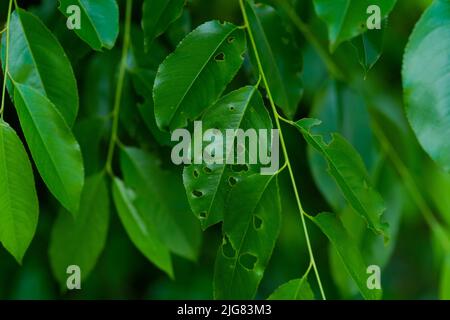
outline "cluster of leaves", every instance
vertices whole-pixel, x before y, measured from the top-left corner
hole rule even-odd
[[[65,287],[68,265],[80,265],[83,281],[94,268],[105,246],[112,212],[116,212],[131,242],[157,268],[174,279],[174,255],[193,261],[199,258],[204,231],[221,224],[221,237],[214,265],[213,296],[219,299],[251,299],[255,297],[280,234],[284,204],[279,185],[284,184],[296,203],[309,256],[309,266],[304,274],[280,286],[269,299],[305,299],[324,298],[329,286],[322,283],[308,231],[312,221],[330,241],[329,257],[331,273],[343,297],[381,298],[383,290],[367,288],[368,265],[386,266],[395,246],[401,213],[409,195],[421,211],[446,255],[450,255],[448,227],[435,218],[398,149],[413,141],[400,115],[387,107],[388,101],[376,101],[366,84],[362,85],[341,70],[297,13],[298,1],[276,0],[257,3],[253,0],[237,0],[243,25],[213,20],[201,24],[192,31],[189,11],[184,0],[163,0],[125,1],[119,6],[115,0],[94,1],[60,0],[59,28],[64,30],[69,5],[80,6],[82,28],[74,31],[52,31],[34,14],[20,7],[16,1],[9,1],[6,28],[2,35],[1,57],[7,91],[16,111],[26,144],[40,178],[61,207],[51,232],[49,251],[51,268],[58,282]],[[450,148],[446,133],[450,133],[449,58],[450,3],[446,0],[435,0],[417,23],[405,52],[403,75],[406,114],[423,149],[446,171],[450,172]],[[260,175],[261,165],[192,164],[180,170],[170,162],[171,132],[179,128],[191,128],[194,120],[203,120],[203,129],[280,129],[282,167],[275,175]],[[0,243],[21,263],[37,228],[39,207],[32,165],[21,139],[3,117],[3,103],[0,124]],[[313,10],[327,27],[330,53],[348,45],[353,47],[366,75],[380,57],[389,14],[396,4],[396,0],[354,1],[313,0]],[[298,189],[289,138],[307,143],[308,160],[314,180],[333,213],[308,214]],[[304,38],[316,49],[334,79],[312,89],[302,62]],[[366,30],[367,7],[378,4],[384,22],[382,30]],[[448,257],[442,270],[441,297],[450,297]],[[303,96],[311,91],[318,93],[309,115],[299,109]],[[77,79],[83,78],[88,94],[79,99]],[[121,48],[118,44],[120,22],[119,13],[123,13]],[[449,179],[445,174],[433,169],[446,185]],[[90,59],[86,69],[79,66],[87,55]],[[138,13],[140,25],[133,20],[133,8]],[[69,40],[60,36],[64,32],[73,35]],[[310,285],[312,269],[316,285]]]

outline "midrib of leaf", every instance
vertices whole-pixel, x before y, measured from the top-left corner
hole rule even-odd
[[[122,188],[118,188],[119,193],[121,193],[123,201],[130,212],[132,217],[141,231],[144,235],[144,236],[148,236],[148,230],[143,220],[140,216],[135,206],[131,203],[132,199],[130,199],[127,193],[129,192],[129,191],[125,184],[121,182]]]
[[[219,48],[228,37],[228,36],[238,29],[236,28],[238,27],[234,27],[227,33],[225,37],[224,36],[218,45],[217,45],[199,71],[191,82],[188,87],[185,91],[182,97],[175,107],[175,112],[173,112],[169,119],[169,123],[171,123],[174,117],[178,114],[181,103],[183,102],[186,97],[186,96],[200,75],[204,70],[206,66],[211,60],[213,56],[217,51]]]
[[[359,210],[364,213],[364,217],[370,228],[377,233],[383,233],[383,231],[378,229],[373,223],[369,218],[370,216],[369,212],[365,206],[363,205],[359,199],[354,193],[351,187],[347,183],[346,181],[340,173],[330,155],[322,146],[321,144],[316,142],[315,139],[316,136],[313,135],[309,132],[302,128],[300,129],[307,134],[314,142],[325,156],[330,164],[331,169],[337,173],[339,179],[345,186],[347,190],[351,196],[352,200],[359,206]],[[354,209],[358,210],[357,208]]]
[[[96,26],[87,11],[84,5],[84,1],[80,0],[77,0],[77,1],[80,5],[80,6],[83,10],[93,28],[98,40],[100,47],[103,47],[103,43],[101,39],[102,39],[100,35],[97,30]]]
[[[284,98],[287,103],[289,108],[289,106],[290,102],[287,94],[286,89],[282,81],[282,78],[278,66],[275,61],[276,61],[271,47],[268,40],[264,29],[258,16],[252,7],[252,10],[254,14],[258,24],[258,27],[262,30],[261,34],[262,34],[267,49],[268,47],[268,53],[272,62],[273,65],[275,66],[276,74],[277,81],[282,89]]]
[[[25,30],[24,26],[22,22],[20,11],[23,9],[17,8],[17,11],[18,19],[20,23],[27,45],[28,48],[34,65],[37,71],[37,73],[40,83],[41,84],[45,94],[48,98],[47,90],[42,79],[41,73],[35,58],[34,53],[30,44],[30,43],[27,32]],[[14,79],[12,79],[14,84]]]
[[[54,170],[57,174],[58,175],[56,175],[62,187],[61,189],[62,189],[65,195],[65,200],[70,199],[69,193],[68,192],[65,187],[65,185],[60,175],[61,173],[57,166],[56,167],[55,161],[53,157],[53,153],[49,151],[48,146],[44,139],[42,139],[42,133],[39,129],[35,122],[35,120],[32,114],[29,110],[28,106],[20,91],[16,89],[24,103],[25,107],[24,109],[25,109],[29,116],[32,120],[31,122],[33,126],[38,133],[38,137],[42,144],[43,144],[48,155],[51,160],[50,162]],[[65,123],[64,119],[57,108],[52,104],[48,98],[46,98],[49,104],[53,109],[61,118],[64,122],[63,121],[64,125]],[[29,87],[32,91],[39,92],[33,88]],[[16,84],[15,80],[13,83]]]
[[[0,132],[1,144],[3,151],[4,156],[5,154],[5,159],[2,163],[4,174],[6,176],[7,200],[10,211],[7,210],[8,213],[10,213],[10,221],[12,222],[14,230],[13,235],[14,239],[14,243],[17,250],[17,245],[18,241],[16,232],[18,231],[18,228],[15,222],[15,220],[12,214],[13,208],[13,203],[14,203],[11,198],[11,191],[9,186],[10,184],[10,177],[8,173],[6,162],[6,151],[4,135],[3,130],[2,131],[0,127]],[[4,124],[0,122],[0,126],[4,126]]]
[[[337,35],[336,35],[337,37],[335,43],[338,39],[338,38],[342,32],[343,26],[347,17],[349,12],[349,8],[352,0],[347,0],[346,5],[343,16],[342,17],[339,26],[339,31]],[[332,44],[335,45],[335,44],[336,43]],[[360,1],[362,0],[358,0]]]
[[[275,175],[272,175],[266,184],[259,196],[251,212],[248,216],[247,226],[238,246],[236,252],[236,259],[234,259],[233,263],[231,279],[230,283],[231,285],[234,281],[235,274],[237,264],[239,260],[242,247],[247,236],[248,231],[250,228],[251,223],[254,211],[255,211],[261,200],[261,199],[267,188],[267,187],[272,180]]]

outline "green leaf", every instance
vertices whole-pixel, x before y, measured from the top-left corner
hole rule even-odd
[[[421,145],[434,161],[440,165],[445,171],[450,172],[450,142],[448,138],[450,134],[450,97],[449,93],[450,81],[450,58],[448,54],[450,50],[450,42],[446,41],[450,35],[450,2],[442,0],[436,0],[426,11],[416,25],[405,51],[402,74],[405,106],[407,116],[414,131]],[[424,64],[426,64],[426,72],[424,72]]]
[[[332,134],[332,140],[328,143],[325,142],[323,136],[313,134],[311,131],[313,127],[319,125],[322,121],[315,119],[303,119],[295,123],[297,127],[300,131],[309,145],[314,148],[324,157],[328,164],[328,172],[333,177],[340,188],[344,196],[353,209],[366,219],[369,228],[375,232],[384,236],[386,241],[388,238],[387,229],[387,225],[381,222],[381,217],[385,209],[384,202],[380,195],[370,184],[370,179],[364,164],[360,156],[354,148],[339,134]]]
[[[158,226],[153,224],[145,210],[145,206],[137,201],[135,192],[125,186],[122,180],[114,177],[113,186],[113,196],[116,208],[122,223],[129,237],[136,247],[153,263],[159,268],[173,278],[173,272],[171,259],[169,251],[159,238],[157,230]]]
[[[272,176],[265,176],[258,173],[233,186],[233,193],[239,193],[243,198],[254,199],[258,201],[240,201],[240,197],[230,196],[227,206],[227,211],[224,217],[223,232],[224,236],[222,244],[219,248],[215,264],[214,281],[214,298],[219,299],[250,299],[254,298],[278,237],[281,223],[281,207],[278,188],[277,179]]]
[[[80,9],[80,29],[75,28],[74,31],[79,37],[95,50],[101,51],[104,48],[111,49],[113,48],[119,33],[119,9],[116,0],[98,0],[94,1],[86,0],[59,0],[60,4],[59,9],[63,15],[69,18],[74,14],[71,11],[67,12],[68,7],[75,5]]]
[[[314,0],[315,11],[320,18],[327,24],[330,43],[330,50],[333,51],[343,42],[364,33],[367,29],[367,21],[370,16],[367,12],[368,7],[372,5],[378,5],[381,11],[381,19],[386,18],[388,14],[392,11],[396,3],[396,0]]]
[[[301,278],[299,279],[295,279],[288,282],[284,284],[279,287],[269,296],[268,300],[314,300],[314,295],[308,282],[306,278]]]
[[[11,18],[9,52],[9,62],[8,69],[11,79],[16,83],[26,85],[32,88],[49,99],[55,106],[61,114],[66,122],[70,127],[74,124],[78,110],[78,99],[77,86],[73,71],[69,61],[61,46],[56,39],[40,20],[33,15],[19,8],[18,12],[14,12]],[[5,56],[6,37],[2,37],[2,60],[4,65]],[[12,90],[9,94],[13,95]]]
[[[225,210],[233,186],[231,182],[244,180],[249,176],[260,173],[261,165],[252,165],[198,164],[192,164],[184,168],[183,179],[189,202],[194,213],[200,220],[204,229],[223,220]],[[210,129],[218,129],[226,137],[225,129],[241,129],[245,131],[251,128],[256,130],[261,129],[271,129],[272,125],[270,116],[264,106],[262,98],[256,87],[247,86],[232,92],[222,98],[214,105],[206,111],[202,118],[202,128],[204,132]],[[243,196],[240,201],[250,201]],[[203,148],[210,143],[205,142]],[[234,196],[240,197],[239,193]]]
[[[41,176],[51,192],[60,201],[62,205],[72,213],[76,213],[78,209],[82,190],[84,182],[84,171],[82,157],[80,148],[70,129],[56,108],[47,98],[31,87],[15,83],[15,105],[24,134],[34,160]]]
[[[342,261],[345,265],[349,273],[357,285],[362,295],[366,299],[375,300],[380,299],[382,295],[382,291],[378,289],[374,289],[372,290],[367,287],[367,280],[368,276],[367,271],[367,267],[360,252],[353,239],[349,235],[340,221],[334,214],[328,213],[322,213],[314,217],[310,217],[312,221],[316,224],[329,239],[333,245]]]
[[[0,119],[0,241],[9,253],[10,252],[21,265],[22,259],[34,236],[38,221],[39,207],[32,168],[28,156],[22,143],[12,128],[4,121]]]
[[[49,248],[50,263],[54,274],[62,287],[65,287],[67,276],[67,267],[71,265],[76,265],[80,267],[82,279],[86,279],[95,266],[98,258],[103,250],[107,236],[109,221],[109,212],[110,208],[108,188],[107,187],[104,174],[102,173],[87,178],[81,197],[81,204],[75,218],[62,208],[59,213],[52,230]]]
[[[369,70],[370,71],[380,58],[383,50],[384,39],[385,31],[387,27],[387,18],[380,29],[367,30],[366,32],[352,40],[352,44],[355,48],[357,52],[359,62],[362,67],[366,76]]]
[[[338,132],[351,143],[361,156],[370,173],[373,169],[377,154],[374,138],[371,131],[370,124],[370,115],[363,99],[357,94],[343,85],[334,81],[330,81],[324,89],[316,94],[312,111],[311,117],[321,120],[322,124],[316,128],[315,133],[327,136],[334,132]],[[340,212],[346,205],[345,201],[338,187],[332,177],[326,172],[327,162],[320,153],[312,146],[308,146],[308,159],[314,180],[318,187],[324,197],[336,212]]]
[[[150,45],[156,37],[162,34],[177,18],[181,16],[185,0],[144,0],[143,7],[142,27],[145,34],[145,44],[147,48]]]
[[[151,154],[135,148],[123,148],[121,154],[121,167],[126,184],[136,191],[136,197],[140,199],[144,205],[145,211],[141,211],[152,221],[153,225],[158,226],[157,230],[159,237],[162,241],[172,252],[192,260],[196,260],[198,256],[201,243],[201,230],[198,222],[192,214],[185,196],[181,178],[178,174],[163,169],[159,160]]]
[[[440,285],[439,298],[442,300],[450,300],[450,255],[447,255],[444,259],[444,260],[441,271],[440,280]]]
[[[232,80],[242,64],[246,45],[244,31],[230,23],[220,23],[216,21],[211,21],[203,24],[186,36],[176,49],[159,67],[154,86],[155,117],[159,128],[166,131],[186,126],[189,120],[194,120],[207,108],[211,106],[219,97],[225,89],[227,84]]]
[[[275,9],[267,5],[261,4],[255,5],[251,0],[246,0],[245,5],[245,9],[247,13],[249,22],[249,27],[253,35],[263,70],[267,78],[268,84],[276,104],[280,107],[288,118],[292,119],[296,113],[298,105],[303,94],[303,86],[301,74],[302,68],[302,60],[301,51],[295,44],[293,37],[283,24],[283,21]],[[259,69],[255,64],[254,69]]]

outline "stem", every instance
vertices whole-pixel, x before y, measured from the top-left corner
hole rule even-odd
[[[109,175],[113,176],[112,163],[114,154],[115,146],[118,140],[117,134],[118,132],[119,117],[123,88],[124,81],[126,69],[127,57],[129,47],[130,37],[131,14],[132,12],[132,0],[127,0],[124,35],[121,60],[118,79],[115,95],[115,100],[112,115],[113,120],[111,136],[107,155],[107,159],[105,168]]]
[[[377,122],[376,119],[372,119],[372,127],[375,135],[403,182],[405,187],[421,212],[425,221],[433,232],[440,238],[444,247],[450,249],[450,240],[441,224],[437,221],[419,189],[415,180],[399,156],[387,137],[385,136],[381,127]],[[348,82],[350,86],[363,95],[365,100],[372,101],[369,93],[359,86],[352,83],[348,77],[344,75],[341,68],[332,60],[330,56],[317,39],[306,24],[298,16],[285,0],[277,0],[287,15],[298,29],[312,45],[325,64],[329,72],[335,79]],[[368,108],[374,108],[370,103]]]
[[[12,6],[12,0],[10,0],[9,5],[7,19],[7,23],[5,28],[6,32],[6,38],[5,59],[5,63],[4,74],[3,83],[2,94],[0,112],[0,116],[3,121],[3,117],[5,105],[6,87],[9,63],[9,42],[10,30],[9,25],[10,27],[10,21]]]
[[[299,195],[289,157],[281,128],[279,117],[271,92],[266,76],[264,72],[256,45],[251,28],[249,26],[247,14],[244,7],[243,0],[239,0],[241,10],[247,30],[253,49],[261,77],[267,92],[268,96],[280,137],[280,141],[292,184],[301,218],[303,229],[305,234],[306,242],[310,258],[310,262],[314,270],[323,301],[326,299],[314,257],[306,223],[304,216],[305,214]]]

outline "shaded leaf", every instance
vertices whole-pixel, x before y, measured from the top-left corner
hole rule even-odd
[[[124,175],[125,182],[136,192],[136,197],[140,199],[144,205],[145,211],[141,211],[152,221],[153,225],[158,226],[157,230],[159,237],[168,248],[175,253],[184,257],[194,260],[198,257],[201,241],[201,230],[198,222],[192,214],[188,204],[187,199],[183,196],[184,192],[182,182],[180,176],[176,173],[162,169],[160,160],[150,154],[135,148],[123,148],[121,154],[121,168]]]
[[[314,295],[308,282],[306,278],[301,278],[299,279],[295,279],[288,282],[282,285],[275,290],[268,298],[268,300],[314,300]]]
[[[80,148],[70,129],[56,108],[47,98],[31,87],[15,83],[15,105],[24,134],[35,163],[42,178],[51,192],[61,203],[64,207],[74,214],[77,212],[79,206],[80,198],[84,182],[84,173],[83,162]]]
[[[87,178],[81,197],[81,204],[75,218],[62,208],[59,213],[52,230],[49,248],[50,263],[54,274],[62,287],[66,287],[67,273],[67,268],[71,265],[76,265],[80,267],[82,279],[86,279],[95,266],[98,258],[103,250],[107,236],[109,221],[109,212],[110,208],[109,195],[104,174],[102,173]]]
[[[136,195],[134,191],[126,187],[124,183],[119,178],[114,178],[113,185],[113,196],[116,208],[122,223],[128,235],[133,243],[146,258],[171,277],[173,277],[173,273],[172,264],[169,251],[159,238],[157,230],[158,226],[153,223],[143,209],[142,204],[136,203]]]
[[[450,300],[450,255],[447,255],[444,259],[442,266],[440,278],[440,285],[439,298],[443,300]]]
[[[450,142],[448,138],[450,134],[450,97],[449,93],[450,81],[450,42],[446,41],[450,35],[450,2],[443,0],[436,0],[425,12],[415,27],[405,51],[402,74],[405,106],[406,113],[413,129],[422,147],[445,171],[450,172]]]
[[[377,289],[370,290],[367,286],[367,267],[359,250],[356,245],[354,240],[350,237],[340,221],[334,214],[328,213],[322,213],[314,217],[310,217],[328,238],[333,245],[342,261],[346,267],[349,273],[357,285],[361,293],[364,298],[373,300],[381,298],[382,294],[381,290]]]
[[[224,90],[226,86],[233,78],[243,62],[242,54],[245,50],[245,35],[243,31],[231,23],[220,23],[216,21],[211,21],[203,24],[187,35],[177,48],[159,67],[154,86],[153,94],[154,98],[156,120],[159,128],[166,131],[186,126],[189,120],[194,120],[207,108],[217,100]]]
[[[21,265],[22,259],[34,236],[38,221],[39,207],[32,168],[28,156],[22,143],[13,129],[4,121],[0,119],[0,241],[7,251],[11,253]]]
[[[294,116],[303,93],[303,87],[301,74],[302,68],[302,58],[301,51],[295,44],[293,37],[283,24],[283,20],[278,14],[275,9],[267,5],[261,4],[255,5],[252,0],[246,0],[245,7],[248,17],[250,30],[253,35],[264,73],[267,77],[268,84],[276,104],[281,108],[288,118],[292,119]],[[254,61],[254,70],[259,69]]]
[[[149,47],[155,38],[163,33],[169,26],[173,22],[179,17],[181,16],[185,0],[144,0],[143,7],[142,27],[145,34],[145,43],[146,47]]]

